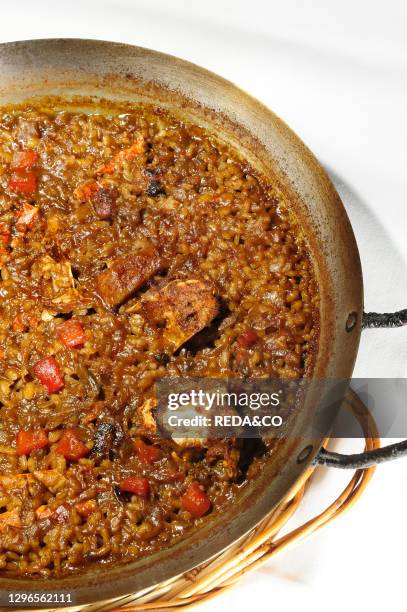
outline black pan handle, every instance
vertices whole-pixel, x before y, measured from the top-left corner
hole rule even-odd
[[[369,467],[407,455],[407,439],[384,447],[365,452],[348,455],[332,452],[322,448],[314,460],[314,464],[344,469],[360,469]],[[362,329],[373,328],[390,328],[401,327],[407,324],[407,308],[393,313],[363,313],[362,325]],[[358,397],[357,399],[359,414],[367,409]],[[353,394],[353,401],[355,401],[355,394]]]
[[[367,313],[363,312],[362,325],[362,329],[375,328],[390,328],[401,327],[407,324],[407,308],[393,313],[377,313],[373,312]]]
[[[328,451],[322,448],[314,460],[314,464],[344,469],[358,469],[370,467],[374,465],[389,461],[407,455],[407,440],[373,450],[356,454],[347,455],[339,453]]]

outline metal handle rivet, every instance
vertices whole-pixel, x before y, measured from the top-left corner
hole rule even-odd
[[[303,449],[299,454],[297,458],[297,463],[301,464],[302,463],[308,459],[311,454],[313,450],[313,446],[311,445],[309,445]]]
[[[345,327],[347,332],[351,332],[355,327],[357,322],[358,317],[356,311],[352,311],[348,316]]]

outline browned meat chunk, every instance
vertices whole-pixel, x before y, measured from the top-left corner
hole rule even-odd
[[[146,248],[136,254],[130,254],[116,259],[108,269],[102,272],[97,276],[96,281],[97,291],[99,295],[107,305],[114,306],[121,303],[140,287],[160,269],[161,265],[160,257],[157,251],[153,248]]]
[[[218,305],[213,284],[206,280],[191,279],[172,281],[160,289],[148,292],[143,298],[141,304],[141,312],[146,320],[151,324],[161,330],[161,336],[166,349],[173,352],[198,332],[208,325],[218,313]]]
[[[117,189],[113,188],[102,187],[100,190],[96,191],[92,199],[93,206],[98,217],[103,220],[112,218],[116,211],[116,201],[118,197],[119,193]]]

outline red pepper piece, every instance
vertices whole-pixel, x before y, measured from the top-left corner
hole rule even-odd
[[[243,350],[239,350],[236,354],[236,362],[238,366],[240,366],[244,365],[247,360],[248,356],[248,355],[247,351]]]
[[[159,459],[161,454],[159,449],[151,445],[146,444],[143,440],[139,439],[134,442],[134,444],[137,454],[141,461],[148,464],[152,464]]]
[[[259,337],[257,333],[254,330],[250,329],[240,334],[237,338],[237,343],[239,347],[244,348],[250,348],[258,341]]]
[[[76,347],[83,346],[85,340],[85,336],[84,329],[81,323],[77,321],[71,319],[66,321],[57,327],[56,334],[58,338],[65,346],[70,347]]]
[[[121,492],[128,492],[139,496],[145,499],[148,497],[150,490],[150,485],[148,479],[143,477],[128,477],[119,484]]]
[[[169,475],[169,480],[173,482],[182,482],[184,481],[186,476],[185,473],[181,472],[177,471],[179,472],[173,472],[170,474]]]
[[[38,159],[38,155],[34,150],[29,149],[27,150],[14,152],[11,164],[11,168],[18,171],[25,171],[31,169],[37,163]]]
[[[89,449],[83,442],[80,438],[80,433],[75,429],[66,429],[63,434],[56,448],[56,452],[63,455],[67,459],[73,461],[77,461],[82,458],[87,456],[90,452]]]
[[[83,201],[91,199],[102,187],[97,181],[92,181],[79,186],[75,191],[75,194],[78,199]]]
[[[111,161],[97,169],[97,174],[110,174],[114,172],[116,168],[121,165],[124,161],[128,161],[140,155],[145,149],[145,145],[143,136],[139,135],[134,143],[129,147],[120,151],[113,157]]]
[[[9,187],[12,191],[30,196],[36,191],[38,182],[37,177],[35,173],[31,171],[25,171],[23,172],[13,172],[9,180]]]
[[[44,448],[49,445],[47,433],[41,429],[33,429],[31,430],[21,431],[17,434],[16,443],[16,451],[18,456],[25,455],[29,455],[32,451]]]
[[[78,513],[82,516],[86,518],[88,518],[91,514],[97,510],[97,502],[94,500],[88,500],[86,501],[75,504],[75,508]]]
[[[45,386],[50,394],[55,393],[62,389],[64,385],[64,382],[61,376],[58,365],[54,357],[50,356],[39,360],[34,366],[33,370],[39,382]]]
[[[189,486],[184,494],[181,499],[181,503],[184,510],[188,511],[194,518],[199,518],[205,514],[209,510],[211,506],[211,502],[207,495],[201,488],[197,482],[192,482]]]

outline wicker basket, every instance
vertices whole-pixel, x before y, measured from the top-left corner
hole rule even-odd
[[[348,484],[335,501],[319,514],[301,526],[284,535],[279,535],[281,530],[297,510],[310,483],[311,477],[316,468],[310,467],[282,502],[251,532],[214,559],[189,573],[156,586],[149,590],[106,602],[79,607],[71,608],[71,612],[75,612],[79,609],[83,612],[136,612],[146,610],[164,610],[188,609],[212,598],[232,587],[244,574],[261,566],[277,554],[307,537],[350,508],[361,495],[373,475],[375,467],[357,470]],[[376,426],[372,418],[366,419],[366,412],[363,416],[350,401],[346,406],[360,422],[365,438],[365,450],[371,450],[381,447]]]

